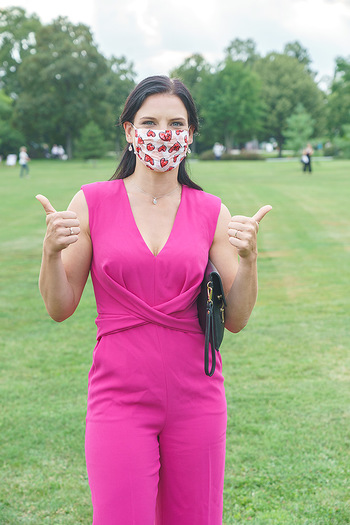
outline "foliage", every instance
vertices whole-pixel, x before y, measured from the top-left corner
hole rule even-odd
[[[82,129],[80,137],[76,145],[76,156],[80,158],[87,159],[95,159],[103,157],[106,152],[106,144],[101,130],[97,124],[91,121]]]
[[[336,65],[335,76],[331,88],[331,92],[329,96],[327,108],[328,122],[328,126],[332,135],[341,135],[342,133],[343,126],[350,123],[350,57],[347,59],[339,56],[336,60]]]
[[[341,157],[345,158],[350,159],[350,124],[349,124],[342,126],[342,132],[341,136],[337,136],[333,138],[335,146],[338,150],[338,155]]]
[[[234,61],[239,61],[249,66],[253,65],[260,56],[257,51],[256,43],[251,39],[242,40],[237,38],[236,37],[229,45],[225,50],[225,54],[226,58],[230,58]]]
[[[13,105],[13,100],[6,95],[4,91],[0,91],[0,156],[5,157],[9,154],[13,153],[17,154],[20,147],[24,142],[24,137],[13,125],[12,121]]]
[[[19,80],[23,90],[17,101],[16,108],[17,119],[21,122],[22,128],[35,142],[60,143],[65,143],[68,156],[72,156],[72,141],[79,131],[99,110],[99,102],[103,94],[99,87],[97,79],[108,71],[104,57],[96,50],[90,30],[83,24],[74,25],[65,18],[59,18],[51,24],[42,27],[37,33],[37,42],[36,53],[25,60],[22,65],[19,72]]]
[[[260,137],[264,140],[268,140],[272,137],[276,138],[281,152],[285,138],[284,131],[287,126],[287,119],[296,109],[298,104],[302,104],[307,112],[315,122],[315,130],[318,135],[322,134],[324,124],[323,120],[324,110],[324,95],[320,90],[311,75],[306,71],[304,66],[296,58],[276,53],[270,53],[255,64],[254,69],[260,76],[262,83],[262,96],[264,103],[264,109],[263,130]]]
[[[198,54],[193,54],[185,59],[183,63],[177,68],[172,70],[170,73],[170,78],[179,78],[187,87],[191,92],[192,96],[196,99],[198,85],[202,82],[204,78],[210,74],[210,65],[206,61],[202,55],[197,53]]]
[[[71,157],[73,140],[78,136],[81,129],[91,120],[95,121],[103,131],[106,140],[115,142],[117,137],[115,123],[123,103],[134,84],[135,73],[125,57],[107,59],[98,51],[89,28],[82,24],[73,24],[66,18],[60,17],[47,25],[41,25],[37,16],[28,17],[23,9],[11,8],[2,12],[0,19],[0,55],[3,60],[2,80],[7,92],[11,91],[12,95],[15,100],[13,121],[29,142],[42,143],[63,143],[70,158]]]
[[[260,81],[258,75],[245,66],[239,61],[234,61],[228,57],[218,70],[205,79],[201,83],[202,93],[202,116],[206,127],[210,132],[210,140],[212,145],[215,141],[223,142],[228,152],[232,149],[234,144],[241,144],[252,137],[253,130],[258,130],[261,113]]]
[[[39,18],[35,15],[27,16],[25,10],[19,7],[11,7],[0,10],[0,88],[5,90],[8,95],[17,95],[21,90],[18,77],[18,72],[21,64],[25,58],[30,56],[35,53],[36,39],[36,32],[40,29],[41,25]]]
[[[128,62],[127,58],[123,56],[118,58],[113,56],[106,61],[107,65],[107,72],[99,80],[100,88],[103,95],[100,101],[100,111],[96,111],[94,116],[95,122],[100,126],[101,130],[105,130],[105,137],[111,142],[117,143],[115,149],[119,150],[123,149],[125,141],[124,130],[117,126],[116,124],[121,114],[126,100],[129,94],[135,86],[135,80],[136,74],[133,68],[133,64]]]
[[[298,41],[294,41],[286,44],[284,48],[283,54],[297,59],[299,63],[301,63],[309,74],[313,74],[310,68],[312,61],[309,53],[307,49],[302,46]]]
[[[309,141],[313,133],[313,120],[305,110],[302,104],[299,104],[292,115],[286,119],[287,126],[284,135],[287,141],[285,145],[286,149],[293,150],[295,154],[301,151]]]
[[[123,130],[116,125],[126,98],[135,85],[136,72],[126,56],[106,58],[99,52],[89,27],[82,24],[75,24],[61,17],[49,24],[42,24],[37,15],[29,15],[21,7],[9,7],[0,11],[0,88],[14,100],[9,120],[0,124],[1,141],[6,150],[17,147],[20,142],[40,144],[63,143],[70,158],[73,154],[73,145],[82,130],[91,120],[99,126],[106,142],[118,151],[125,146]],[[265,56],[260,55],[254,40],[236,38],[224,49],[223,60],[212,65],[199,53],[191,54],[176,68],[170,72],[170,76],[181,78],[191,91],[199,111],[201,127],[200,134],[196,136],[192,149],[195,153],[210,149],[215,141],[225,142],[228,151],[233,145],[242,147],[245,142],[254,138],[265,141],[277,140],[281,154],[286,137],[284,133],[288,126],[287,120],[301,103],[313,121],[315,135],[325,135],[342,137],[344,126],[350,123],[350,58],[337,57],[336,69],[329,96],[320,90],[311,67],[312,62],[308,50],[297,41],[287,43],[282,53],[269,53]]]

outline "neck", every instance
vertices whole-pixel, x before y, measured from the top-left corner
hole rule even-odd
[[[177,179],[178,169],[171,170],[170,172],[161,173],[152,171],[145,167],[141,166],[137,166],[134,172],[128,179],[131,181],[144,191],[155,196],[161,195],[169,192],[176,188],[179,184]]]

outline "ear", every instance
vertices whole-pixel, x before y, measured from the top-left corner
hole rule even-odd
[[[134,129],[131,123],[129,122],[125,122],[123,125],[127,142],[132,143],[134,139]]]
[[[190,126],[189,129],[189,138],[188,143],[191,144],[193,143],[194,130],[193,126]]]

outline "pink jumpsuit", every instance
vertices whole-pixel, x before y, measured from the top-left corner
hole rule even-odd
[[[212,378],[204,374],[204,336],[199,326],[196,302],[215,231],[220,208],[219,198],[183,185],[181,201],[171,233],[165,245],[158,255],[154,256],[145,243],[135,223],[123,179],[89,184],[82,187],[88,205],[93,254],[91,273],[97,305],[97,342],[89,375],[86,435],[86,461],[93,506],[93,525],[222,525],[222,515],[226,425],[226,403],[221,358],[218,354],[216,371]]]

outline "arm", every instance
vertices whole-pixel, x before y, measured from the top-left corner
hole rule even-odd
[[[44,239],[42,261],[39,280],[39,288],[49,314],[55,321],[60,322],[66,319],[73,314],[79,303],[89,272],[92,254],[92,247],[89,229],[88,207],[83,192],[79,191],[75,196],[69,206],[67,211],[57,213],[46,197],[38,194],[37,198],[43,206],[46,213],[47,231]],[[73,234],[71,234],[70,228],[72,228]]]
[[[271,210],[271,206],[264,206],[252,218],[241,216],[231,217],[227,208],[222,205],[214,238],[210,253],[210,258],[220,273],[223,283],[227,305],[226,310],[225,327],[232,332],[238,332],[244,328],[248,321],[256,301],[257,295],[257,235],[259,223],[266,214]]]

